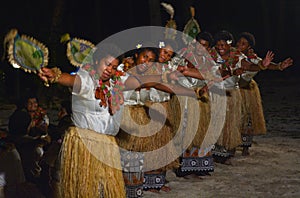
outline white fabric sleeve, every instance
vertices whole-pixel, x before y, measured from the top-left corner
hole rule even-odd
[[[80,96],[87,99],[94,98],[95,91],[94,87],[92,90],[91,87],[91,86],[95,87],[95,83],[94,83],[92,78],[91,77],[88,72],[80,68],[77,74],[76,78],[80,78],[81,85],[80,83],[80,89],[78,93],[74,92],[71,93],[74,95]]]

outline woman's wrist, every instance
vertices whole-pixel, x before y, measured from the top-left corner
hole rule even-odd
[[[164,83],[169,83],[169,76],[171,72],[170,71],[166,71],[162,73],[161,77],[161,81]]]
[[[279,62],[278,65],[278,70],[283,71],[284,70],[282,66],[282,62]]]
[[[204,92],[202,88],[198,87],[199,88],[194,89],[194,91],[196,95],[197,99],[201,99],[202,95],[203,97]]]
[[[61,77],[62,73],[60,69],[56,67],[52,68],[51,69],[51,70],[53,73],[54,74],[52,80],[51,78],[50,83],[56,83],[59,79]]]
[[[266,70],[267,68],[267,67],[263,65],[263,61],[262,60],[258,62],[258,65],[261,70]]]

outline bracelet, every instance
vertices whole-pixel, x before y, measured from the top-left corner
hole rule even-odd
[[[201,99],[203,94],[202,90],[203,89],[199,87],[194,90],[196,94],[197,99]]]
[[[278,65],[278,70],[282,71],[285,70],[281,67],[282,63],[283,62],[279,62]]]
[[[169,81],[168,80],[168,76],[166,75],[170,74],[170,71],[166,71],[162,73],[161,79],[163,83],[168,83]]]
[[[60,69],[56,67],[55,67],[51,69],[54,74],[55,75],[53,79],[50,80],[50,83],[56,83],[60,77],[61,77],[62,73]]]
[[[259,60],[258,65],[261,70],[266,70],[268,68],[262,64],[262,61],[260,61]]]

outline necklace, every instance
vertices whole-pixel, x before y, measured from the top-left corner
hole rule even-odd
[[[221,63],[222,69],[225,70],[230,71],[234,68],[235,68],[237,63],[239,59],[240,52],[235,48],[231,47],[230,50],[229,55],[227,59],[228,60],[222,60],[222,62],[219,60],[217,51],[214,49],[213,48],[210,52],[211,56],[214,60],[215,62],[220,63]]]
[[[124,76],[124,73],[121,71],[116,71],[115,75],[110,79],[109,80],[108,84],[105,84],[96,72],[92,67],[91,65],[87,64],[82,68],[89,72],[90,75],[93,79],[98,81],[97,86],[95,92],[95,97],[96,99],[100,99],[100,101],[99,105],[104,107],[111,106],[117,106],[123,103],[123,95],[122,90],[124,89],[124,85],[121,80],[121,76]]]

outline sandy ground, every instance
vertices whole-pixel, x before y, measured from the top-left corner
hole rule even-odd
[[[163,192],[157,193],[145,192],[145,198],[156,197],[186,197],[190,198],[207,197],[276,197],[300,197],[300,98],[299,79],[291,78],[285,73],[282,74],[274,73],[259,75],[257,79],[261,92],[264,108],[264,112],[268,131],[267,135],[255,137],[252,147],[250,149],[250,156],[245,157],[241,155],[241,149],[237,150],[235,157],[232,158],[232,165],[215,164],[215,171],[209,176],[188,179],[176,177],[172,171],[167,173],[168,186],[172,189],[170,192]]]
[[[287,197],[300,197],[300,97],[299,80],[295,78],[289,78],[288,74],[284,73],[281,75],[275,72],[273,74],[263,75],[258,75],[256,81],[258,82],[261,92],[264,108],[265,116],[268,132],[265,136],[254,137],[254,142],[250,150],[250,156],[245,157],[241,155],[241,151],[239,148],[234,158],[232,158],[232,165],[215,164],[215,171],[209,176],[188,179],[176,177],[173,172],[167,172],[168,186],[172,189],[169,193],[163,192],[157,193],[145,192],[145,198],[160,197],[185,197],[189,198],[202,197]],[[7,116],[12,113],[12,105],[2,105],[0,109],[0,127],[7,125]]]
[[[255,139],[251,151],[251,155],[246,157],[242,156],[240,151],[238,150],[235,157],[232,160],[232,165],[215,164],[215,171],[209,176],[198,178],[192,178],[188,179],[176,177],[174,173],[170,171],[167,173],[168,185],[172,190],[166,194],[166,192],[154,193],[146,192],[144,197],[187,197],[191,198],[206,197],[300,197],[300,151],[299,139],[275,137],[260,137]]]

